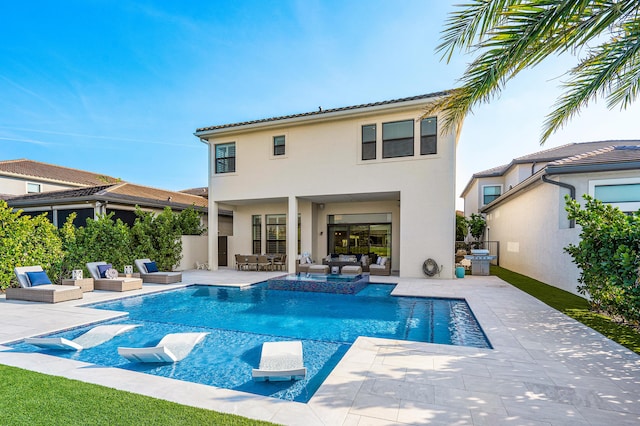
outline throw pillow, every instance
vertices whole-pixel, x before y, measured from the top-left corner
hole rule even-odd
[[[97,265],[98,273],[100,278],[106,278],[106,276],[105,274],[107,270],[112,268],[112,264],[107,264],[103,265]]]
[[[379,265],[381,264],[382,257],[379,256],[376,261],[376,264]]]
[[[386,265],[387,259],[386,257],[381,257],[380,266],[384,266],[383,267]]]
[[[150,273],[159,272],[156,262],[150,262],[148,263],[144,263],[148,273]]]
[[[50,280],[45,271],[38,271],[36,272],[26,272],[26,274],[30,283],[31,287],[42,285],[52,284]]]

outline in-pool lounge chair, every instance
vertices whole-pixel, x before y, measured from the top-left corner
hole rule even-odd
[[[40,338],[26,338],[24,342],[30,344],[46,349],[77,351],[94,347],[99,345],[111,339],[116,336],[139,326],[131,324],[118,324],[116,325],[101,325],[93,328],[87,332],[72,340],[59,337]]]
[[[283,341],[281,342],[267,342],[263,343],[259,368],[252,370],[252,376],[255,381],[283,381],[304,379],[306,376],[306,369],[303,364],[302,341]]]
[[[102,262],[90,262],[85,265],[94,280],[94,290],[116,291],[121,292],[139,289],[142,289],[142,279],[138,278],[126,278],[120,277],[112,279],[106,278],[101,275],[100,269],[105,269],[103,268],[109,264]]]
[[[18,267],[14,268],[14,272],[20,285],[20,288],[6,288],[6,300],[19,300],[36,302],[55,303],[78,299],[82,299],[83,295],[81,288],[76,286],[58,285],[53,285],[40,265],[34,266]],[[43,282],[49,284],[38,284]]]
[[[118,347],[118,353],[131,362],[154,363],[173,363],[183,359],[193,350],[194,346],[203,340],[208,333],[203,332],[199,333],[174,333],[165,335],[155,347],[132,348]]]
[[[134,262],[144,283],[168,284],[180,282],[182,281],[182,276],[181,272],[166,272],[158,271],[154,261],[153,263],[150,259],[136,259]]]

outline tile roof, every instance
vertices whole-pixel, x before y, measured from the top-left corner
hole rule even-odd
[[[208,198],[208,187],[196,187],[198,188],[193,188],[182,190],[180,192],[189,194],[194,195],[202,196],[203,197]]]
[[[513,160],[514,163],[543,162],[547,162],[559,160],[569,157],[578,155],[604,148],[612,146],[640,144],[640,140],[611,140],[607,141],[601,141],[577,143],[572,143],[526,155]]]
[[[328,109],[320,109],[317,111],[267,118],[242,122],[204,127],[196,129],[196,133],[235,127],[239,127],[254,124],[271,122],[295,118],[325,115],[332,113],[359,109],[380,106],[425,99],[447,95],[448,91],[441,91],[432,93],[378,102]]]
[[[89,186],[101,185],[107,183],[115,183],[120,181],[120,179],[109,176],[55,165],[26,159],[18,159],[16,160],[10,160],[0,161],[0,175],[5,174],[15,175],[67,183],[76,185]]]
[[[558,166],[571,166],[588,165],[633,162],[640,162],[640,141],[635,145],[631,145],[631,141],[627,141],[627,145],[609,146],[592,151],[576,155],[565,158],[549,163],[549,167]]]
[[[10,206],[40,205],[64,201],[68,203],[71,198],[78,201],[89,200],[95,200],[116,202],[125,204],[147,206],[166,206],[184,208],[193,205],[202,210],[207,208],[208,202],[204,197],[127,183],[104,185],[84,188],[54,191],[19,196],[11,198],[8,202]]]

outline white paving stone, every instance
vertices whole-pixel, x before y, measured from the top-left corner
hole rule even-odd
[[[113,368],[96,367],[80,362],[36,353],[24,354],[13,352],[5,344],[30,337],[111,319],[123,313],[91,309],[85,304],[171,289],[195,283],[236,286],[246,286],[283,273],[249,272],[223,268],[218,271],[184,271],[183,283],[171,285],[144,285],[144,289],[126,293],[96,292],[85,293],[83,299],[54,305],[0,300],[0,346],[0,363],[45,373],[62,376],[195,406],[288,425],[382,425],[405,424],[456,425],[640,425],[640,357],[495,277],[468,277],[456,280],[424,279],[401,279],[397,277],[371,277],[374,282],[397,283],[393,295],[466,298],[494,349],[481,349],[363,337],[358,339],[307,405]]]

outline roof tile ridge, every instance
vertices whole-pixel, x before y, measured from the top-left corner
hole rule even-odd
[[[164,192],[180,194],[180,195],[192,197],[196,197],[199,199],[206,198],[201,196],[182,192],[181,191],[177,191],[166,189],[156,187],[134,183],[129,183],[127,182],[128,185],[134,187],[151,189],[152,190]],[[119,186],[113,188],[113,190],[118,189],[116,188],[121,186]]]

